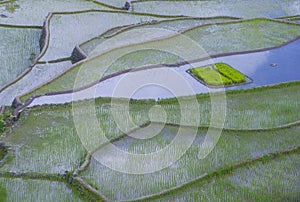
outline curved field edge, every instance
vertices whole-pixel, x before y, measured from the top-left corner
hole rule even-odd
[[[163,64],[153,65],[135,68],[136,69],[127,69],[118,71],[107,76],[105,76],[98,80],[84,86],[77,89],[61,91],[51,91],[42,92],[45,94],[41,94],[37,93],[39,97],[40,96],[47,95],[68,94],[68,93],[80,91],[91,87],[106,80],[126,73],[131,72],[141,71],[149,69],[160,68],[170,67],[171,68],[178,67],[191,63],[199,62],[208,59],[208,58],[200,58],[202,59],[191,60],[187,62],[179,62],[175,64]],[[213,55],[210,56],[210,58],[215,58],[228,56],[246,54],[260,52],[266,51],[282,47],[299,39],[300,37],[300,36],[280,45],[268,48],[259,49],[248,51],[234,52],[224,53]],[[48,85],[52,83],[51,82],[57,80],[59,76],[51,81],[45,83],[31,92],[30,93],[21,95],[20,98],[23,101],[25,101],[32,95],[36,96],[35,91],[39,90],[38,89]],[[86,62],[89,62],[89,59],[85,59],[80,62],[76,63],[76,64],[80,65]],[[60,76],[62,76],[67,72],[65,72]],[[249,80],[253,80],[252,79],[248,77]],[[72,68],[68,69],[72,71]],[[83,52],[82,53],[85,55]]]
[[[281,84],[276,86],[266,87],[269,88],[273,88],[278,89],[285,85],[292,85],[290,86],[296,85],[297,87],[297,83],[299,84],[299,82],[293,82],[295,83],[283,84]],[[42,110],[46,108],[50,108],[48,109],[52,111],[51,107],[51,106],[46,107],[47,106],[41,106],[43,107],[37,107],[37,111],[40,108],[40,110]],[[240,90],[240,92],[244,92],[243,91],[247,92],[256,91],[253,89],[248,89],[244,90]],[[65,105],[61,105],[57,106],[57,107],[61,107],[65,109],[68,105],[69,106],[71,105],[69,104]],[[203,95],[199,95],[197,96],[204,97],[209,97],[209,94],[205,94]],[[108,104],[110,100],[108,98],[107,101],[103,100],[104,99],[99,99],[99,101],[104,102],[108,102]],[[264,93],[263,88],[263,87],[259,88],[258,88],[255,90],[262,91],[262,93]],[[171,100],[163,100],[159,102],[166,103],[167,103]],[[229,95],[231,93],[236,93],[236,91],[228,91]],[[175,102],[175,99],[172,100]],[[135,101],[138,102],[142,102],[140,101]],[[53,107],[55,107],[56,109],[56,106],[52,106]],[[84,103],[83,101],[82,103]],[[26,121],[26,118],[25,119]]]
[[[12,138],[12,135],[21,131],[28,130],[27,127],[32,127],[33,124],[38,128],[47,128],[47,132],[51,131],[56,133],[57,130],[51,129],[50,124],[52,124],[54,117],[56,117],[60,120],[68,114],[72,105],[72,104],[59,105],[37,106],[31,109],[29,114],[25,111],[22,112],[19,120],[13,125],[12,130],[8,135]],[[293,94],[297,94],[293,89],[298,89],[299,82],[292,82],[273,86],[242,90],[228,91],[227,96],[234,98],[238,95],[242,98],[249,100],[247,97],[262,97],[262,99],[266,99],[269,97],[275,98],[277,94],[280,96],[283,92]],[[137,114],[142,115],[141,124],[147,126],[150,122],[143,122],[143,120],[148,120],[146,116],[148,108],[156,104],[161,105],[165,110],[171,106],[177,106],[177,102],[176,98],[175,98],[158,101],[160,102],[148,101],[131,100],[130,102],[132,107],[137,110]],[[273,130],[281,128],[288,128],[298,124],[300,121],[290,122],[281,125],[270,119],[272,127],[266,127],[258,128],[252,127],[230,128],[232,127],[225,126],[224,131],[228,130],[237,132],[250,131],[260,131]],[[125,134],[117,130],[114,125],[109,127],[104,131],[116,131],[109,136],[111,141],[124,137]],[[175,107],[171,107],[172,110],[168,110],[171,118],[167,120],[168,125],[178,126],[178,121],[172,119],[172,114],[178,109]],[[101,98],[96,100],[96,105],[101,108],[112,101],[110,98]],[[283,112],[279,111],[279,114],[285,117],[287,112],[294,112],[298,110],[291,105]],[[67,129],[73,127],[72,124],[63,121],[64,125],[62,129],[65,135],[69,133]],[[239,107],[243,111],[244,107],[249,105],[238,99],[233,102],[233,106],[236,106],[235,103],[244,103]],[[106,114],[100,111],[99,118],[103,124],[107,119]],[[211,95],[207,94],[197,95],[198,100],[209,99]],[[31,122],[38,119],[40,123],[46,116],[49,120],[42,125]],[[78,101],[79,105],[83,104],[84,105],[90,103],[87,101]],[[235,126],[235,122],[231,123],[233,119],[228,119],[229,123],[229,126]],[[36,130],[29,130],[29,134],[36,134]],[[210,126],[202,123],[202,128],[207,128]],[[58,121],[55,121],[55,127],[59,128]],[[129,100],[124,99],[119,101],[125,103]],[[240,113],[237,119],[242,119],[242,114]],[[187,102],[190,97],[186,97]],[[286,98],[290,101],[294,99]],[[65,120],[73,119],[70,117]],[[259,113],[263,111],[258,109]],[[254,100],[255,103],[260,101]],[[100,144],[96,147],[102,146]],[[262,96],[267,95],[265,98]],[[284,100],[283,103],[287,104]],[[267,108],[264,105],[263,108]],[[295,120],[299,120],[299,116],[298,118]],[[275,112],[275,117],[277,117]]]
[[[51,19],[52,14],[49,14],[46,18],[43,28],[42,35],[40,41],[44,41],[46,43],[40,43],[41,49],[40,53],[34,60],[30,66],[14,80],[0,88],[0,92],[1,92],[7,88],[20,80],[32,70],[38,62],[40,58],[42,58],[46,51],[48,47],[49,39],[49,24],[48,24],[50,19]]]
[[[0,1],[0,5],[2,4],[11,3],[9,2],[14,2],[16,0],[3,0],[5,1]]]
[[[118,7],[115,3],[114,5],[110,3],[114,3],[112,1],[106,2],[108,1],[98,0],[92,0],[92,2],[95,2],[93,3],[98,4],[112,9],[121,10],[125,10],[124,7],[126,1],[124,0],[124,1],[122,0],[123,4],[122,5],[118,3]]]
[[[85,170],[86,170],[91,159],[91,155],[93,155],[98,150],[107,145],[113,142],[118,141],[127,136],[128,136],[138,130],[142,128],[151,124],[165,124],[165,126],[182,127],[189,128],[192,126],[185,125],[157,122],[151,122],[149,121],[125,133],[106,142],[105,142],[97,147],[96,149],[91,152],[91,154],[86,155],[86,157],[84,163],[78,169],[77,168],[75,173],[79,173]],[[286,129],[294,127],[300,125],[300,120],[299,120],[292,123],[287,124],[276,127],[268,128],[245,129],[223,128],[222,131],[227,132],[256,132],[271,131],[275,131],[281,129]],[[201,126],[197,128],[200,130],[206,130],[210,129],[215,130],[220,130],[220,128],[205,126]]]
[[[178,13],[182,15],[189,16],[213,16],[217,13],[221,13],[227,15],[238,17],[246,18],[261,17],[272,17],[270,18],[278,17],[286,15],[290,15],[299,14],[299,7],[296,0],[292,1],[286,1],[282,2],[274,0],[270,2],[270,0],[258,0],[249,2],[245,1],[229,1],[225,2],[219,1],[207,1],[209,2],[201,1],[193,1],[171,0],[149,0],[143,1],[135,0],[131,2],[131,11],[147,12],[158,13],[171,14]],[[163,8],[170,8],[166,9]]]
[[[69,61],[64,61],[66,62],[51,63],[45,64],[38,64],[26,75],[20,80],[14,84],[4,90],[4,91],[0,92],[0,105],[10,105],[12,104],[15,97],[21,94],[24,94],[30,91],[30,90],[52,78],[63,71],[71,66],[73,64]]]
[[[45,54],[49,46],[50,38],[50,24],[51,18],[55,15],[68,15],[86,13],[98,12],[101,13],[101,12],[108,13],[121,13],[129,15],[154,16],[153,17],[169,18],[180,17],[182,16],[173,16],[157,15],[153,14],[137,13],[129,13],[124,11],[120,11],[100,10],[94,9],[92,10],[77,11],[61,12],[53,12],[48,14],[45,21],[44,20],[43,31],[42,36],[40,42],[41,47],[41,51],[39,55],[38,55],[30,66],[14,80],[0,88],[0,92],[12,85],[21,79],[32,70],[39,61]],[[26,26],[5,25],[3,26],[12,27],[10,26],[19,27],[26,27]],[[40,28],[40,26],[29,26],[27,27],[33,28]]]
[[[215,17],[204,18],[188,17],[184,17],[172,19],[156,21],[152,22],[141,23],[123,26],[113,28],[98,36],[90,39],[78,45],[76,48],[79,48],[81,52],[85,55],[88,55],[88,52],[84,50],[86,49],[83,47],[94,41],[96,41],[102,38],[105,39],[109,39],[123,33],[134,29],[148,27],[155,27],[162,24],[175,22],[199,20],[200,21],[213,21],[215,20],[217,22],[203,22],[203,24],[198,26],[208,25],[210,24],[212,25],[218,23],[217,20],[223,20],[224,22],[228,21],[241,20],[240,18],[236,18],[228,16],[219,16]]]
[[[77,164],[84,158],[85,153],[81,151],[78,143],[74,148],[73,144],[77,142],[72,138],[75,134],[73,128],[71,112],[72,107],[72,103],[67,104],[39,106],[29,109],[29,115],[26,109],[20,115],[20,119],[11,127],[11,131],[6,135],[9,141],[16,142],[16,144],[24,138],[31,144],[34,151],[38,151],[40,161],[51,160],[44,154],[48,147],[52,148],[52,154],[54,153],[60,158],[54,158],[50,166],[42,167],[32,161],[29,161],[31,156],[38,152],[31,152],[23,146],[24,152],[21,149],[20,157],[4,168],[9,168],[19,162],[23,162],[21,166],[13,168],[19,170],[29,169],[39,171],[50,170],[57,173],[59,168],[67,168],[67,170],[71,170],[75,169]],[[248,97],[256,97],[264,99],[275,98],[287,92],[292,95],[297,94],[294,90],[299,88],[300,82],[292,82],[294,83],[280,84],[280,85],[235,91],[228,91],[227,97],[235,97],[239,95],[240,99],[234,101],[232,106],[237,110],[243,110],[247,104],[240,100],[242,98],[249,101]],[[138,121],[139,125],[147,123],[147,114],[149,109],[153,106],[157,104],[161,105],[165,109],[171,108],[168,112],[170,117],[167,122],[171,125],[178,125],[178,120],[172,118],[172,114],[177,111],[177,100],[175,98],[158,101],[150,100],[131,100],[130,105],[134,111],[133,120]],[[240,129],[228,127],[229,126],[236,126],[234,119],[229,119],[227,129],[235,131],[253,131],[274,130],[277,128],[287,128],[299,122],[291,123],[291,122],[299,119],[296,112],[297,110],[294,105],[290,105],[281,112],[281,108],[277,113],[284,117],[288,116],[291,112],[293,119],[286,119],[284,118],[286,125],[279,124],[270,119],[270,128],[263,127],[259,128],[254,127],[251,123],[246,126],[244,124]],[[125,135],[115,125],[111,125],[111,121],[107,121],[111,115],[107,111],[101,109],[111,102],[111,98],[100,98],[96,100],[97,112],[101,125],[106,133],[107,137],[111,140],[115,140]],[[201,94],[196,96],[201,104],[205,99],[209,100],[211,95],[207,94]],[[61,159],[69,159],[70,154],[72,157],[72,161],[68,161],[69,163],[61,165],[57,168]],[[91,103],[88,101],[80,101],[75,104],[82,105],[84,111],[84,105]],[[54,141],[50,137],[57,137],[61,137],[61,142]],[[201,127],[208,127],[206,118]],[[124,99],[120,99],[120,103],[126,104],[128,100]],[[240,112],[236,119],[241,120],[243,116]],[[56,146],[65,144],[66,150]],[[235,102],[242,103],[237,109]],[[49,137],[51,144],[44,145],[45,141],[49,141]],[[83,111],[82,117],[87,112]],[[43,145],[41,150],[38,145]],[[263,111],[258,108],[260,114]],[[287,100],[294,100],[288,97]],[[185,98],[188,102],[189,97]],[[277,117],[276,112],[273,116]],[[255,103],[260,101],[254,100]],[[283,99],[283,103],[287,104]],[[97,147],[101,146],[98,143]],[[66,156],[65,152],[69,153]],[[29,141],[33,139],[36,141]]]
[[[291,22],[296,24],[300,24],[298,23],[293,21],[299,21],[300,19],[300,15],[294,15],[292,16],[285,16],[277,18],[275,19]]]
[[[294,144],[290,144],[292,145],[287,145],[280,148],[274,149],[269,150],[269,149],[263,152],[262,157],[260,153],[260,155],[254,155],[255,157],[251,156],[253,157],[249,159],[248,160],[249,156],[244,159],[239,160],[228,163],[224,166],[222,166],[218,168],[213,168],[211,172],[204,173],[204,174],[197,177],[182,184],[177,185],[171,188],[169,188],[163,191],[156,194],[145,196],[141,198],[135,199],[133,201],[150,198],[155,197],[159,195],[165,194],[175,190],[177,190],[190,184],[203,179],[203,178],[206,179],[206,177],[212,177],[212,175],[222,173],[224,169],[225,170],[228,170],[235,169],[237,164],[238,166],[243,165],[241,166],[246,165],[243,163],[251,163],[255,161],[259,161],[266,158],[270,157],[274,157],[274,154],[291,153],[295,152],[295,151],[299,152],[300,147]],[[107,195],[107,193],[105,194],[98,187],[102,186],[103,188],[102,184],[99,184],[95,182],[89,178],[85,178],[88,176],[84,172],[88,170],[91,165],[90,164],[93,154],[92,154],[87,155],[85,160],[81,165],[74,173],[74,175],[81,175],[86,182],[87,183],[96,188],[94,188],[95,191],[102,192],[102,195]],[[246,132],[244,131],[235,131],[226,130],[224,131],[230,132],[231,135],[238,132]],[[122,140],[123,137],[121,137],[116,140],[111,140],[111,142],[119,141],[123,141]],[[250,135],[252,134],[240,134],[236,136],[238,136],[242,135],[241,137]],[[283,131],[279,134],[283,133],[288,132],[284,129],[282,127],[279,131],[283,129]],[[272,129],[267,133],[272,133],[273,130],[275,132],[279,130]],[[256,136],[259,136],[259,133],[263,132],[258,130]],[[100,171],[98,170],[97,172],[93,174],[93,176]],[[294,133],[295,138],[297,137],[296,133]],[[295,125],[293,125],[298,127],[299,123]],[[256,139],[253,137],[252,139],[250,138],[251,140]],[[226,132],[226,136],[230,134],[229,133],[227,134]],[[288,128],[292,127],[293,126],[289,126]],[[273,142],[276,141],[275,138]],[[122,177],[117,174],[117,176]],[[105,170],[102,172],[106,172]],[[113,175],[113,172],[112,174],[109,175]],[[133,179],[137,180],[136,178]],[[95,159],[92,160],[95,161]],[[296,130],[297,132],[297,127]],[[222,157],[217,157],[220,158]],[[80,174],[82,173],[83,175]]]
[[[300,154],[300,146],[272,153],[267,154],[263,156],[251,159],[243,160],[239,162],[237,162],[228,167],[219,170],[215,170],[208,173],[206,173],[198,178],[176,187],[170,188],[172,189],[165,190],[159,193],[142,197],[137,199],[132,200],[128,200],[128,202],[131,201],[131,202],[136,201],[152,201],[158,199],[160,199],[168,195],[175,194],[176,196],[176,192],[189,187],[197,183],[202,182],[209,181],[215,178],[229,175],[233,174],[236,170],[245,168],[256,165],[258,163],[267,163],[274,160],[279,159],[286,156]]]
[[[32,110],[24,111],[20,117],[19,121],[10,127],[6,133],[1,138],[2,143],[9,148],[4,162],[2,166],[0,166],[0,171],[9,171],[19,173],[25,172],[56,173],[62,174],[66,171],[71,171],[77,168],[84,158],[86,154],[86,150],[81,143],[80,139],[78,136],[72,123],[72,118],[67,110],[59,110],[59,111],[43,109],[44,110]],[[36,120],[37,116],[39,121]]]
[[[68,75],[69,72],[76,72],[80,68],[82,64],[87,64],[90,62],[95,62],[94,60],[104,57],[108,54],[112,54],[115,52],[125,50],[137,46],[145,45],[158,42],[161,40],[155,40],[145,43],[139,44],[132,46],[126,46],[117,48],[106,52],[102,55],[83,60],[77,63],[68,70],[59,75],[55,78],[38,87],[30,93],[21,96],[21,100],[23,101],[29,98],[33,94],[41,96],[47,94],[55,94],[55,92],[51,92],[51,90],[47,90],[49,85],[54,85],[56,81],[58,81],[64,76]],[[213,58],[224,56],[249,53],[264,51],[273,49],[281,47],[290,43],[300,38],[297,34],[297,37],[289,40],[280,44],[276,46],[265,48],[256,49],[247,51],[234,52],[224,53],[213,55],[210,57]],[[107,78],[103,78],[93,82],[79,89],[74,89],[77,91],[90,87],[96,84],[100,81],[102,81]],[[263,19],[256,19],[244,20],[247,22],[255,20],[265,20],[282,24],[287,24],[284,22],[275,20],[267,19],[261,18]],[[140,69],[155,68],[162,67],[162,65],[152,65],[154,66],[148,66]],[[58,94],[69,93],[75,91],[74,90],[63,91],[64,90],[57,91]],[[170,65],[170,67],[177,67],[186,64],[186,62],[178,63],[174,65]],[[125,73],[130,70],[124,70],[113,75],[113,76]],[[161,39],[162,40],[174,40],[172,39],[178,35]],[[220,23],[221,24],[236,24],[240,21],[234,21],[236,22]],[[188,61],[191,63],[203,60],[205,59],[198,59],[196,60]],[[292,26],[299,27],[299,25],[291,23],[286,23]],[[198,27],[185,31],[185,32],[196,29]],[[92,82],[88,81],[84,83]],[[40,93],[40,91],[44,93]]]
[[[136,28],[145,27],[151,25],[158,25],[167,22],[174,22],[178,21],[179,22],[182,20],[212,20],[225,19],[229,20],[224,22],[220,22],[204,23],[204,24],[191,27],[185,29],[179,32],[181,34],[191,31],[198,28],[204,27],[208,27],[214,25],[220,25],[233,24],[246,22],[250,22],[258,20],[263,20],[271,22],[275,22],[288,25],[288,24],[292,26],[300,26],[300,25],[293,23],[285,21],[281,21],[280,19],[262,18],[245,19],[237,18],[229,16],[217,16],[215,17],[200,18],[194,17],[183,17],[174,19],[158,21],[159,22],[154,22],[149,24],[145,23],[134,25],[133,26],[119,27],[120,31],[117,31],[115,34],[111,35],[105,37],[106,33],[103,33],[103,34],[89,40],[77,46],[79,46],[80,47],[91,41],[100,37],[108,38],[112,38],[112,37],[123,33]],[[171,37],[166,37],[164,38],[166,39]],[[162,40],[163,38],[159,39],[156,40]],[[112,30],[108,30],[108,32],[110,31]],[[115,28],[111,29],[114,30]]]
[[[149,22],[153,20],[172,19],[175,17],[171,16],[157,16],[135,13],[130,13],[119,11],[99,12],[95,12],[78,12],[71,15],[54,15],[51,22],[50,29],[51,34],[50,43],[49,47],[47,52],[41,60],[42,61],[52,61],[57,59],[62,58],[70,57],[71,53],[75,46],[108,30],[117,26],[120,26],[128,24],[136,24],[142,22]],[[82,32],[85,34],[77,35],[78,32]]]
[[[40,173],[30,172],[22,173],[4,172],[0,172],[0,184],[4,178],[10,181],[13,180],[19,180],[23,181],[23,180],[32,182],[37,181],[35,182],[55,183],[59,183],[67,189],[69,194],[73,195],[74,199],[77,198],[77,200],[84,201],[104,201],[99,195],[92,192],[79,181],[73,177],[71,173],[67,173],[63,175],[57,174]],[[66,194],[66,190],[62,193]],[[26,196],[30,196],[30,192],[29,194]]]
[[[230,101],[229,106],[227,103],[227,108],[234,114],[238,113],[239,123],[233,116],[235,115],[230,116],[225,119],[225,128],[240,129],[257,129],[277,127],[291,123],[299,120],[295,112],[294,107],[298,105],[293,101],[298,99],[297,90],[300,82],[298,81],[292,82],[247,89],[231,90],[226,91],[227,102]],[[131,103],[139,103],[147,108],[153,104],[157,104],[163,106],[172,106],[171,108],[165,109],[168,114],[168,123],[177,123],[178,120],[173,117],[172,113],[176,112],[178,106],[178,102],[176,98],[170,98],[157,101],[151,101],[150,105],[145,103],[148,101],[134,101]],[[210,94],[209,93],[196,95],[198,102],[202,103],[204,111],[206,106],[205,101],[209,105],[210,96],[219,96],[218,92]],[[14,116],[18,117],[19,113],[33,101],[32,99],[23,105],[15,109]],[[205,122],[210,119],[210,114],[207,115],[199,125],[206,126],[210,123]],[[259,119],[248,119],[256,114],[256,111],[260,113],[265,111]],[[281,93],[289,93],[289,98],[280,97]],[[250,110],[254,110],[253,114],[243,115],[243,113]],[[247,120],[250,121],[250,125],[244,126],[241,124]],[[193,97],[185,96],[184,100],[194,99]],[[272,98],[271,103],[267,100],[271,94]],[[244,109],[245,105],[244,103],[248,103],[246,110]],[[111,98],[107,98],[106,102],[110,102]],[[260,97],[253,98],[253,94]],[[267,113],[266,108],[272,110]],[[237,100],[245,100],[242,102],[237,102]],[[84,103],[84,101],[78,101],[77,103]],[[66,103],[68,106],[72,105],[72,103]],[[261,99],[259,104],[256,99]],[[106,100],[101,98],[95,100],[101,100]],[[285,103],[285,106],[279,103]],[[237,110],[241,110],[242,114]],[[254,123],[254,120],[259,121]],[[62,106],[61,104],[56,106]],[[247,95],[247,98],[244,96]]]
[[[38,4],[37,4],[35,0],[14,0],[13,2],[5,4],[0,5],[3,16],[4,14],[4,18],[0,18],[1,22],[9,24],[30,25],[42,25],[47,14],[53,12],[60,12],[79,11],[92,9],[111,10],[116,10],[118,9],[113,9],[90,0],[74,0],[70,1],[52,0],[44,0]]]
[[[97,148],[86,155],[85,159],[79,168],[75,169],[74,174],[76,176],[87,169],[90,163],[93,154],[97,152],[97,150],[101,149],[102,148],[108,144],[121,140],[127,136],[129,136],[133,133],[134,133],[138,130],[150,125],[151,124],[159,124],[167,126],[176,127],[180,127],[191,128],[191,126],[185,125],[157,122],[149,122],[151,121],[144,123],[133,129],[117,137],[111,139],[107,142],[105,142],[97,147]],[[222,131],[227,132],[253,132],[274,131],[278,130],[291,128],[293,127],[300,126],[300,120],[298,120],[298,121],[284,125],[276,127],[270,128],[250,129],[239,129],[227,128],[223,128]],[[205,127],[201,126],[197,128],[200,130],[206,130],[211,129],[216,130],[220,130],[220,128],[210,127],[209,126]]]
[[[186,155],[182,157],[185,164],[174,163],[171,167],[156,174],[155,173],[144,176],[136,176],[121,174],[110,170],[99,164],[93,157],[91,164],[81,175],[87,182],[100,188],[99,191],[112,200],[133,200],[142,198],[143,199],[154,196],[160,195],[194,182],[201,179],[212,172],[216,172],[217,173],[223,170],[226,170],[242,163],[255,161],[257,160],[273,154],[297,149],[299,152],[299,143],[293,143],[293,138],[297,138],[298,134],[294,132],[298,130],[294,128],[293,137],[290,138],[290,144],[284,144],[274,149],[274,143],[276,146],[276,136],[273,137],[272,146],[268,148],[267,136],[266,138],[267,133],[263,135],[264,137],[262,148],[266,146],[268,149],[256,155],[251,154],[244,155],[245,151],[241,152],[243,153],[242,157],[237,158],[235,157],[240,155],[237,153],[233,154],[228,160],[227,158],[228,152],[237,152],[234,150],[227,150],[230,148],[222,148],[217,146],[215,149],[222,151],[228,151],[218,156],[214,151],[210,157],[217,155],[215,158],[221,159],[225,162],[220,165],[216,162],[208,163],[216,160],[209,158],[206,162],[204,168],[201,168],[197,159],[191,158],[186,159]],[[243,141],[244,145],[248,140],[253,141],[249,147],[254,146],[259,139],[253,140],[259,137],[259,132],[253,137]],[[192,152],[195,154],[189,154],[190,157],[197,157],[197,151],[194,147],[191,151],[187,151],[188,154]],[[245,137],[252,134],[245,133],[237,135],[237,137]],[[279,136],[288,131],[285,130],[277,132]],[[237,139],[232,136],[231,140],[242,141],[240,138]],[[122,186],[129,187],[126,191],[122,189]],[[256,152],[255,147],[249,151],[252,152]],[[139,188],[133,183],[134,182],[139,184]],[[117,184],[115,183],[121,183],[122,185]],[[236,143],[232,143],[233,146]],[[195,166],[200,168],[194,168]],[[181,177],[177,179],[180,175]]]

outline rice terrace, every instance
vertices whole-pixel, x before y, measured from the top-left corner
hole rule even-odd
[[[230,202],[251,201],[265,202],[300,201],[300,4],[298,0],[81,0],[0,0],[0,202],[67,201],[184,201]]]

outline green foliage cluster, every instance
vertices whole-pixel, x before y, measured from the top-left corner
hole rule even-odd
[[[17,9],[21,8],[19,7],[21,6],[17,4],[16,1],[12,1],[5,6],[6,11],[8,11],[10,13],[14,13],[16,10]]]
[[[7,192],[6,188],[5,188],[1,186],[0,187],[0,201],[5,201],[7,196]]]
[[[192,74],[198,78],[203,81],[208,85],[212,85],[216,86],[227,85],[237,84],[241,83],[246,82],[246,76],[234,69],[230,66],[224,63],[216,63],[214,64],[202,67],[195,68],[191,68],[190,71]]]
[[[7,149],[3,143],[0,143],[0,160],[1,160],[5,157],[7,153]],[[0,189],[1,191],[1,186]]]
[[[2,115],[0,115],[0,133],[1,133],[5,132],[6,128],[6,123],[4,119],[4,116]]]

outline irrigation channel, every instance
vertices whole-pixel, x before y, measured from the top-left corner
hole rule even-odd
[[[96,97],[123,97],[139,99],[151,99],[168,98],[176,96],[185,96],[190,90],[186,91],[180,83],[175,83],[172,79],[170,75],[175,74],[183,78],[182,81],[187,83],[195,94],[217,91],[221,89],[210,89],[196,80],[186,72],[189,68],[207,65],[212,63],[221,62],[226,63],[254,80],[247,84],[229,87],[225,89],[235,89],[257,87],[266,85],[270,85],[298,80],[300,80],[299,68],[300,38],[298,40],[279,48],[266,51],[243,54],[234,55],[216,58],[191,64],[180,66],[179,68],[165,67],[149,69],[122,74],[103,81],[92,87],[78,92],[81,94],[75,98],[86,99]],[[29,106],[30,107],[37,105],[48,104],[57,104],[75,101],[72,94],[73,93],[56,95],[42,96],[35,99]],[[171,85],[177,85],[177,90],[175,91],[159,85],[160,81],[170,82]],[[124,91],[120,94],[115,92],[120,90]],[[126,93],[127,89],[130,93]],[[121,87],[124,89],[119,89]]]

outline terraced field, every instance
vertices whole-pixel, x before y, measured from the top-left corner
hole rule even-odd
[[[141,0],[137,1],[113,0],[57,0],[53,1],[15,0],[0,0],[0,201],[253,201],[298,201],[300,197],[299,187],[300,117],[300,78],[296,71],[298,58],[293,52],[299,52],[300,27],[299,23],[300,5],[296,0],[276,1],[232,1]],[[120,96],[102,97],[96,94],[102,84],[110,91]],[[274,78],[273,85],[261,85],[261,81]],[[151,98],[132,99],[141,92],[145,95],[149,94]],[[173,96],[162,99],[160,94],[167,91]],[[187,73],[191,70],[198,81]]]
[[[79,11],[93,9],[97,9],[110,10],[108,7],[96,4],[92,1],[70,0],[63,1],[59,0],[46,0],[39,2],[32,0],[8,0],[0,4],[0,13],[5,16],[0,17],[0,22],[5,24],[28,25],[32,25],[39,26],[43,25],[44,21],[46,17],[49,12],[66,12]]]
[[[256,19],[254,20],[248,20],[240,22],[226,23],[218,26],[212,25],[195,27],[182,33],[184,35],[176,35],[174,37],[128,46],[114,49],[91,59],[84,63],[75,64],[71,69],[44,86],[39,87],[34,91],[22,98],[24,101],[32,95],[42,95],[49,92],[66,91],[73,89],[75,85],[76,76],[84,75],[85,79],[76,78],[82,82],[76,84],[77,88],[85,86],[105,76],[125,70],[151,65],[179,63],[184,61],[183,59],[169,52],[159,50],[167,50],[170,46],[181,43],[180,45],[184,47],[184,43],[188,43],[182,39],[186,36],[193,40],[191,42],[199,45],[193,44],[197,49],[198,45],[201,47],[196,53],[192,51],[188,54],[184,54],[185,60],[189,61],[204,58],[208,56],[219,55],[230,52],[242,52],[276,46],[293,39],[297,37],[300,31],[300,26],[292,24],[285,24],[281,22],[270,21],[265,19]],[[102,46],[93,49],[93,54],[97,54],[97,50],[103,51]],[[276,27],[283,33],[274,32]],[[159,51],[150,50],[154,47],[158,48]],[[233,36],[226,40],[226,38],[229,34]],[[116,61],[111,61],[111,58],[116,58]],[[117,55],[125,55],[120,58]],[[65,85],[61,84],[67,81]]]
[[[229,16],[245,18],[262,17],[274,18],[278,17],[295,15],[299,15],[299,2],[295,0],[279,1],[275,0],[271,0],[237,1],[233,0],[225,1],[190,1],[180,0],[176,1],[168,0],[162,0],[158,1],[154,0],[148,0],[144,1],[142,0],[140,1],[134,1],[132,9],[136,12],[156,13],[173,15],[171,14],[180,14],[185,16],[189,16],[206,17],[219,15],[220,16]]]
[[[16,178],[15,179],[9,178],[0,178],[1,190],[1,195],[0,199],[3,201],[41,201],[45,200],[52,201],[83,201],[81,198],[73,194],[71,189],[67,187],[64,183],[60,182],[44,180],[35,180]],[[14,192],[10,191],[14,189]]]
[[[226,17],[216,17],[214,18],[178,18],[169,20],[155,21],[151,21],[151,23],[142,23],[132,26],[125,26],[112,29],[105,33],[81,44],[80,47],[87,56],[91,56],[91,53],[95,54],[95,50],[100,44],[103,52],[103,46],[108,39],[108,45],[110,39],[125,32],[148,28],[151,29],[158,29],[156,30],[162,29],[180,33],[185,30],[190,28],[195,27],[203,25],[226,22],[237,20],[239,20],[238,18]],[[141,40],[141,42],[147,39],[140,36],[136,36],[132,42],[133,43],[137,43],[137,40]],[[120,40],[119,43],[124,42]],[[118,43],[116,46],[120,46]],[[109,48],[112,49],[111,45]],[[158,37],[157,35],[153,37]],[[149,36],[152,37],[154,36]],[[164,36],[159,36],[162,37]]]
[[[270,200],[275,201],[289,200],[297,202],[299,194],[297,177],[298,173],[295,169],[299,166],[297,162],[299,159],[299,151],[294,154],[286,156],[280,156],[272,160],[259,162],[236,169],[228,174],[218,175],[214,177],[206,182],[200,180],[179,190],[174,195],[174,192],[167,193],[162,197],[147,201],[179,201],[183,200],[200,201],[205,200],[216,201],[220,200],[229,201],[245,200],[256,201],[266,201]],[[282,190],[279,193],[278,190]]]
[[[0,59],[1,66],[0,71],[0,85],[1,87],[13,80],[17,78],[24,70],[28,68],[28,66],[32,64],[35,58],[39,53],[40,49],[39,44],[39,40],[41,36],[41,28],[35,27],[19,27],[0,25],[0,37],[1,45],[0,49],[1,53],[3,53]]]

